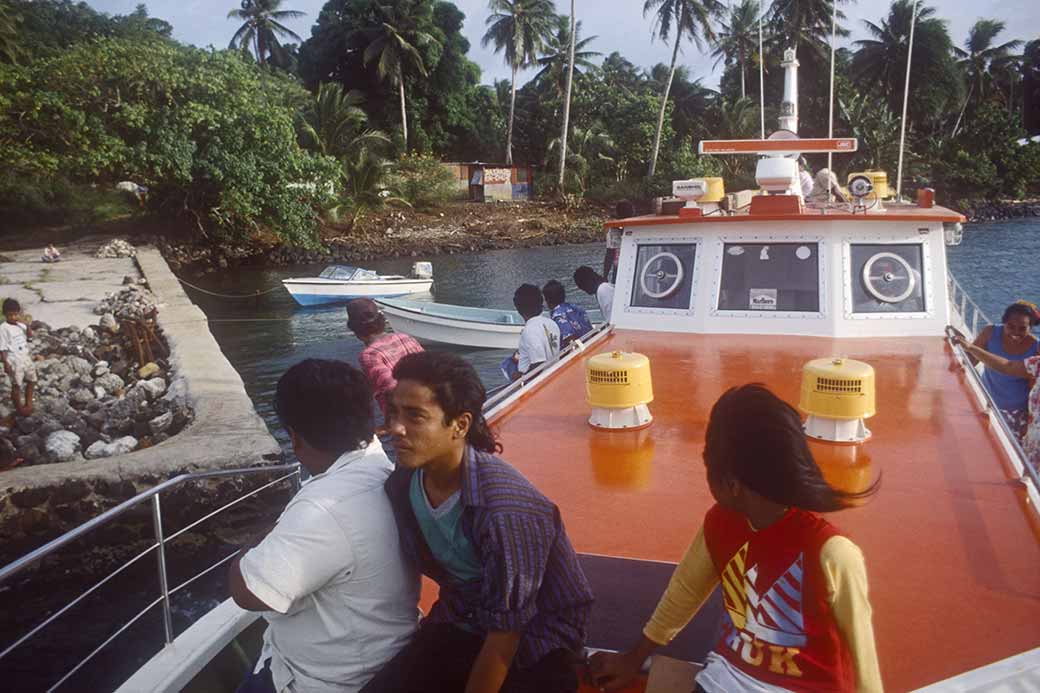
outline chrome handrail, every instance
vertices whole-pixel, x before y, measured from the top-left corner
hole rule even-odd
[[[24,556],[0,568],[0,584],[74,541],[111,522],[145,501],[151,501],[151,512],[155,542],[70,601],[0,652],[0,660],[30,640],[84,599],[152,551],[156,550],[160,595],[86,656],[47,690],[52,691],[59,687],[141,617],[158,604],[163,605],[163,626],[166,645],[172,644],[174,637],[170,596],[233,558],[237,551],[171,589],[168,582],[165,545],[203,522],[249,498],[275,485],[288,480],[298,489],[300,481],[300,465],[295,463],[237,469],[198,472],[179,475],[142,492],[97,516]],[[162,520],[161,493],[185,483],[216,478],[276,473],[287,472],[275,479],[236,498],[168,536],[164,535]]]
[[[1005,449],[1016,458],[1023,471],[1020,481],[1031,482],[1035,493],[1040,493],[1040,472],[1033,467],[1020,442],[1018,433],[1012,430],[986,386],[968,353],[954,341],[954,331],[948,326],[945,331],[947,341],[970,380],[990,419],[996,423]],[[948,278],[949,303],[957,312],[960,319],[972,338],[978,335],[978,326],[980,319],[986,324],[991,324],[985,314],[950,273]],[[970,306],[971,312],[971,320],[970,327],[966,313]]]
[[[598,342],[613,330],[613,325],[609,323],[601,323],[581,337],[573,341],[559,353],[558,357],[542,363],[522,375],[516,380],[504,386],[493,390],[493,394],[486,399],[483,409],[485,415],[492,411],[501,403],[517,393],[542,375],[573,356],[584,351],[592,344]]]

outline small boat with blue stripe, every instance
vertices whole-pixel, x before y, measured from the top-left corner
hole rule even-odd
[[[344,302],[357,298],[396,297],[430,292],[433,284],[432,264],[428,262],[417,262],[413,264],[411,278],[400,275],[381,275],[371,270],[345,265],[329,265],[317,277],[284,279],[282,283],[296,302],[302,306],[312,306]]]

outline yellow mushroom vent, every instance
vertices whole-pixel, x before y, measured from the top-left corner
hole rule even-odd
[[[865,419],[875,415],[875,375],[873,367],[864,362],[842,358],[823,358],[808,362],[803,368],[799,408],[809,415],[805,425],[806,434],[813,438],[837,442],[862,442],[871,436],[865,425]]]
[[[593,409],[588,423],[594,427],[612,430],[638,428],[648,425],[652,420],[647,404],[653,401],[652,383],[649,359],[643,354],[616,351],[590,357],[586,362],[586,384],[587,400]]]

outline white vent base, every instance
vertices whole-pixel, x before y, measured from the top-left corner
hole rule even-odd
[[[864,419],[844,420],[833,419],[810,415],[804,425],[805,432],[808,437],[831,442],[846,443],[862,443],[871,437],[871,431],[866,427]]]
[[[642,428],[649,425],[653,419],[647,405],[643,404],[629,408],[617,409],[600,408],[594,407],[588,422],[593,428],[605,430],[618,430]]]

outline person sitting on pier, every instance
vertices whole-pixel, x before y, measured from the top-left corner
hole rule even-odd
[[[515,307],[526,322],[520,336],[519,348],[514,357],[517,367],[516,371],[510,373],[512,379],[516,379],[542,364],[556,358],[560,352],[561,331],[556,322],[542,315],[543,306],[542,295],[538,287],[531,284],[523,284],[515,291],[513,301]]]
[[[263,648],[254,670],[238,690],[242,693],[334,693],[356,692],[406,644],[418,625],[419,575],[404,562],[390,504],[382,487],[394,469],[375,437],[371,394],[363,375],[348,363],[310,358],[291,367],[276,384],[275,409],[301,465],[312,475],[286,506],[272,530],[254,547],[243,551],[229,566],[229,582],[232,599],[243,609],[263,612],[268,623]]]
[[[385,420],[387,408],[387,397],[396,384],[391,372],[397,362],[405,355],[423,351],[423,347],[411,336],[399,332],[387,333],[385,316],[373,300],[366,298],[357,298],[347,304],[348,321],[347,326],[365,345],[358,359],[361,368],[372,390],[375,400],[378,404]]]
[[[754,384],[728,390],[713,406],[706,431],[704,457],[708,487],[717,504],[708,510],[702,527],[683,558],[636,644],[627,652],[593,655],[589,666],[596,685],[615,691],[632,681],[651,652],[673,640],[721,582],[725,607],[719,640],[696,679],[695,691],[704,693],[850,691],[881,692],[882,685],[874,639],[863,555],[857,546],[816,513],[840,510],[875,493],[877,484],[860,493],[848,493],[828,486],[810,452],[798,412],[763,386]]]
[[[11,380],[11,396],[15,411],[21,416],[26,417],[31,415],[34,407],[33,402],[34,388],[38,378],[36,369],[29,352],[28,339],[32,337],[32,329],[22,320],[20,303],[12,297],[4,300],[2,307],[5,320],[0,326],[0,360],[3,364],[4,371]],[[25,398],[23,403],[21,394],[24,387]]]
[[[596,297],[599,306],[605,322],[611,322],[612,307],[614,296],[614,285],[609,283],[591,267],[581,266],[574,271],[573,279],[578,288],[585,292]]]
[[[560,333],[560,348],[566,347],[571,341],[582,337],[593,329],[585,310],[566,301],[565,289],[559,281],[552,279],[543,286],[542,292],[552,320],[558,325]]]
[[[973,344],[989,353],[1011,361],[1021,362],[1040,353],[1040,341],[1030,331],[1040,323],[1040,310],[1033,304],[1021,300],[1008,306],[1003,313],[1000,325],[988,325],[980,331]],[[1028,377],[1016,377],[987,364],[982,377],[985,386],[1011,429],[1019,435],[1024,435],[1028,421],[1028,404],[1030,385]],[[974,365],[980,360],[970,350],[966,353]]]
[[[497,456],[503,450],[481,413],[487,394],[475,369],[462,358],[442,351],[405,356],[393,371],[398,384],[391,397],[389,428],[397,448],[398,466],[386,484],[406,556],[440,586],[438,598],[413,639],[366,687],[362,693],[417,693],[431,691],[482,693],[572,693],[578,689],[577,665],[581,657],[593,595],[565,529],[559,509],[514,468]]]
[[[59,262],[61,258],[61,253],[53,244],[49,244],[44,251],[41,260],[46,263],[50,263]]]

